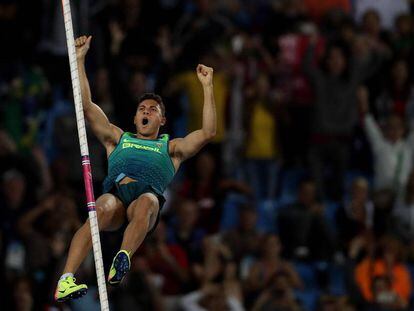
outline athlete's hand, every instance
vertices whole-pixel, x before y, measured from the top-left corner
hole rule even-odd
[[[75,40],[76,54],[78,60],[84,59],[89,49],[92,36],[83,36],[79,37]]]
[[[199,80],[203,86],[203,87],[208,86],[212,86],[213,80],[213,68],[205,66],[206,65],[199,64],[196,69],[197,75]]]

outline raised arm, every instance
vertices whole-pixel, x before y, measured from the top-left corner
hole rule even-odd
[[[105,114],[100,107],[92,102],[90,88],[85,69],[85,57],[89,49],[92,36],[87,37],[83,36],[76,39],[75,42],[78,68],[82,99],[83,109],[85,117],[93,132],[104,146],[108,147],[117,143],[122,132],[119,128],[111,124]]]
[[[305,52],[303,60],[302,67],[303,71],[308,78],[312,84],[317,84],[322,78],[322,73],[318,66],[314,64],[315,54],[316,49],[317,37],[316,35],[312,35],[309,40],[309,44]]]
[[[362,118],[363,126],[367,137],[372,147],[374,152],[380,152],[381,149],[385,142],[385,139],[382,134],[381,130],[378,125],[374,118],[369,112],[369,104],[368,95],[369,97],[368,90],[364,87],[359,87],[357,91],[357,98],[360,114]]]
[[[172,140],[170,146],[170,152],[173,158],[181,162],[194,155],[216,135],[216,113],[213,88],[213,69],[203,65],[198,65],[196,70],[197,76],[203,87],[204,101],[202,123],[202,128],[193,132],[192,132],[185,137]]]

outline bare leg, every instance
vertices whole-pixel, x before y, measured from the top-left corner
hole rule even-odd
[[[143,241],[148,231],[154,226],[159,208],[159,202],[155,195],[150,193],[143,194],[137,199],[131,203],[127,210],[127,215],[129,223],[124,233],[121,249],[127,251],[132,256],[141,244]]]
[[[99,197],[96,203],[96,208],[99,227],[100,230],[105,230],[110,231],[118,229],[123,223],[125,219],[125,209],[123,206],[121,201],[113,195],[108,193]],[[92,247],[92,242],[89,221],[88,219],[83,226],[76,232],[72,240],[65,267],[62,273],[75,273],[85,258],[88,254]]]

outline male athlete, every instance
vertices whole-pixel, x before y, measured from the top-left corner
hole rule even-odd
[[[213,89],[213,69],[199,64],[196,70],[197,76],[203,87],[204,101],[202,128],[191,133],[185,137],[169,140],[168,135],[159,135],[159,130],[166,122],[164,105],[160,96],[150,93],[144,94],[137,102],[137,109],[134,119],[136,134],[125,132],[109,122],[105,114],[92,100],[84,65],[86,56],[92,37],[81,36],[75,42],[84,114],[93,132],[105,147],[108,158],[108,175],[104,181],[103,193],[96,201],[97,216],[100,230],[111,231],[118,230],[127,218],[128,225],[124,233],[121,248],[114,258],[109,272],[108,281],[111,285],[118,285],[129,270],[131,257],[143,241],[146,235],[155,228],[161,208],[165,200],[162,193],[171,181],[182,162],[195,154],[214,137],[216,130],[216,116]],[[92,244],[89,220],[77,231],[72,240],[66,264],[55,293],[55,299],[59,302],[81,297],[87,293],[86,284],[76,284],[73,275],[89,252]]]

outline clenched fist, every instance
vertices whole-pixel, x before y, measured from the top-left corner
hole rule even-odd
[[[80,37],[79,37],[75,40],[76,54],[78,60],[84,59],[86,54],[89,49],[92,36],[82,36]]]
[[[203,86],[212,86],[213,78],[213,68],[205,66],[206,65],[199,64],[196,69],[197,75],[199,80]]]

